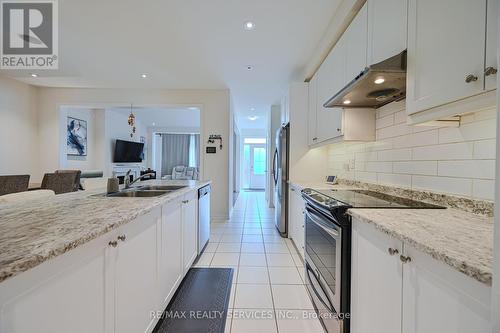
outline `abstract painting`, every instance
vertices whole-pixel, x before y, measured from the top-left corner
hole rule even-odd
[[[67,155],[80,156],[87,156],[87,122],[84,120],[82,120],[67,116]]]

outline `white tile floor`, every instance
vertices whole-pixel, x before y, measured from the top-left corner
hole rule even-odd
[[[230,267],[234,269],[233,283],[230,302],[230,312],[226,325],[226,332],[231,333],[253,332],[266,333],[270,332],[305,333],[323,333],[322,325],[314,317],[313,308],[304,285],[303,261],[290,240],[281,238],[273,223],[274,210],[267,208],[264,192],[241,192],[235,206],[232,219],[225,223],[212,223],[210,242],[195,267]]]

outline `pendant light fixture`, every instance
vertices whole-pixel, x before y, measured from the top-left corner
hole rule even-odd
[[[128,119],[128,125],[132,127],[130,137],[132,138],[136,131],[135,122],[135,116],[133,113],[133,104],[131,104],[130,109],[130,113]]]

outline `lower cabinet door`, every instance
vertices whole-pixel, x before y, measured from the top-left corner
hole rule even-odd
[[[458,333],[481,332],[492,332],[490,313],[491,288],[455,270],[412,248],[405,245],[405,255],[412,260],[404,264],[403,269],[403,333]]]
[[[183,238],[183,262],[184,272],[187,272],[193,263],[197,256],[197,248],[198,242],[197,231],[198,225],[197,197],[197,193],[193,192],[192,194],[188,194],[184,199],[182,208],[183,214],[183,223],[182,228]]]
[[[4,282],[0,286],[0,332],[5,333],[66,333],[70,332],[79,333],[107,333],[106,326],[112,318],[106,317],[106,303],[105,290],[109,287],[105,285],[105,265],[107,252],[105,243],[93,242],[91,246],[97,249],[89,256],[86,250],[76,249],[66,255],[55,258],[51,261]]]
[[[160,300],[158,291],[159,281],[158,267],[159,259],[157,236],[157,230],[161,220],[161,210],[157,209],[139,218],[133,222],[126,225],[120,230],[119,237],[125,236],[124,240],[119,242],[116,248],[115,275],[115,332],[128,333],[146,332],[156,322],[152,312],[159,310]]]
[[[402,248],[402,242],[391,238],[369,225],[353,220],[352,248],[351,287],[351,332],[356,333],[401,333],[401,308],[402,286],[402,264],[399,258]],[[389,254],[389,249],[396,250],[400,253]]]
[[[181,202],[179,200],[166,204],[162,208],[161,243],[162,252],[160,266],[161,277],[160,290],[162,297],[162,306],[165,307],[172,297],[183,276],[182,249],[182,223]]]

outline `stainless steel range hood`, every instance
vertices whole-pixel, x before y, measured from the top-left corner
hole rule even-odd
[[[323,105],[325,107],[372,108],[378,108],[391,102],[404,99],[406,94],[406,50],[399,54],[376,64],[367,67],[357,76]]]

